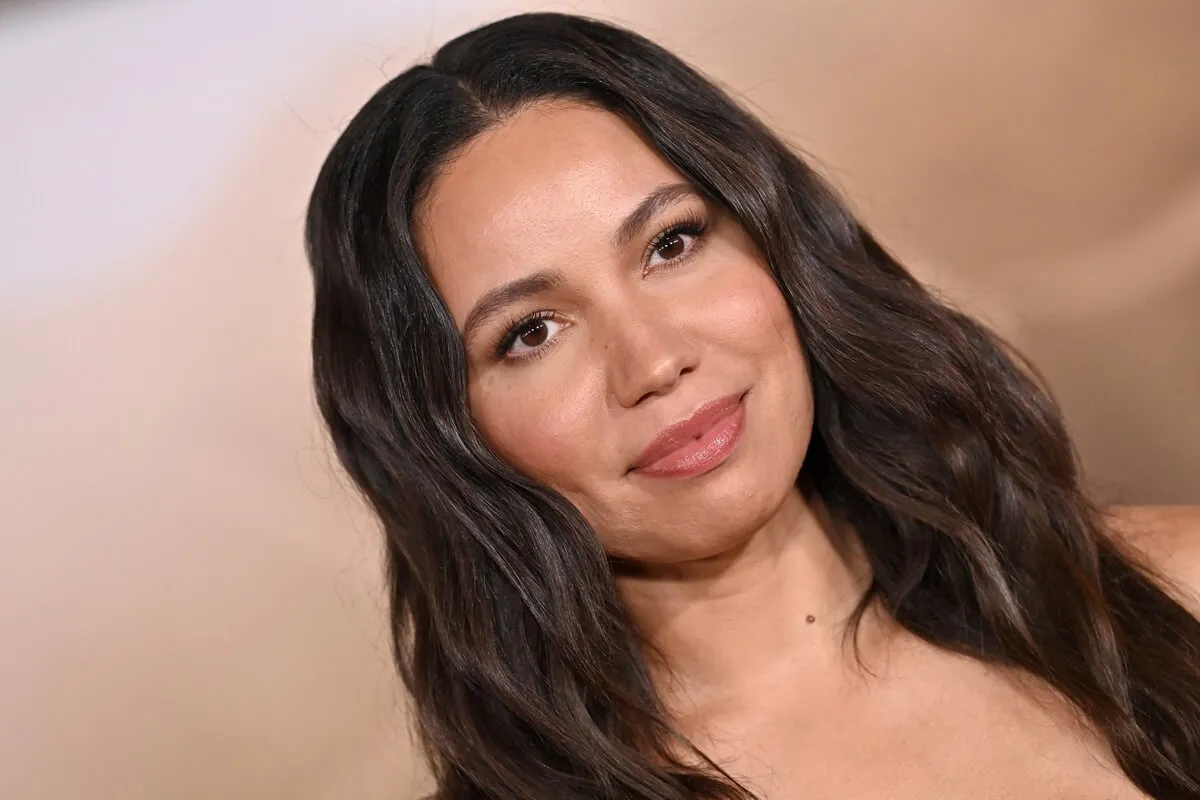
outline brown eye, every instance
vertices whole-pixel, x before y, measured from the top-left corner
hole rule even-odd
[[[541,345],[548,339],[549,333],[549,329],[545,320],[538,319],[531,322],[521,330],[516,339],[524,346],[530,348],[535,348]]]
[[[549,345],[564,324],[544,312],[539,312],[540,316],[534,316],[514,325],[502,339],[497,350],[497,355],[506,358],[524,358],[540,352]]]
[[[678,233],[672,233],[667,236],[664,241],[660,242],[655,251],[663,260],[669,261],[679,257],[685,253],[687,248],[687,243],[684,238],[684,234]]]
[[[701,222],[686,222],[671,227],[658,236],[649,247],[647,268],[680,262],[689,257],[698,244],[706,226]]]

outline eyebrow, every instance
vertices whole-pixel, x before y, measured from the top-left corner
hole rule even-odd
[[[489,291],[472,307],[465,320],[462,339],[469,342],[477,331],[501,313],[506,306],[561,286],[564,280],[563,274],[555,270],[542,270],[525,277],[503,284]],[[664,209],[681,200],[701,196],[689,183],[679,182],[658,187],[645,196],[620,224],[613,235],[614,249],[623,249],[636,237],[650,220]]]
[[[688,183],[678,182],[661,186],[650,192],[622,222],[614,233],[613,242],[615,249],[620,250],[625,248],[637,235],[653,217],[669,206],[683,199],[699,197],[698,192]]]
[[[564,281],[561,271],[544,270],[504,284],[489,291],[473,306],[465,321],[463,339],[469,341],[477,330],[502,312],[506,306],[519,301],[556,288]]]

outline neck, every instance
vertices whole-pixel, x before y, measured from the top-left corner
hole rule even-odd
[[[649,645],[649,661],[668,708],[681,714],[700,713],[700,708],[739,701],[763,692],[764,685],[777,677],[792,681],[799,675],[824,675],[847,666],[843,636],[847,620],[870,582],[869,572],[854,533],[833,519],[818,499],[797,489],[791,493],[769,522],[733,550],[694,562],[644,568],[618,578],[618,588]]]

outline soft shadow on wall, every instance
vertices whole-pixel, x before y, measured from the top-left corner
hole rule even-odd
[[[308,77],[269,102],[192,202],[180,230],[165,227],[88,279],[85,289],[0,296],[0,354],[8,380],[0,399],[0,432],[6,444],[0,476],[7,556],[1,583],[0,795],[39,798],[373,798],[417,796],[423,773],[406,741],[405,717],[388,659],[375,530],[330,463],[310,399],[306,348],[310,295],[299,235],[307,190],[342,121],[385,79],[436,42],[513,6],[413,12],[411,23],[370,26],[304,54]],[[1091,475],[1104,497],[1125,502],[1200,502],[1200,238],[1200,4],[1102,0],[1019,6],[997,0],[835,3],[812,0],[739,6],[666,0],[651,5],[619,2],[554,5],[625,21],[659,38],[722,80],[815,159],[914,270],[1012,337],[1041,366],[1064,403]],[[65,214],[63,204],[22,213]],[[240,19],[264,20],[248,4]]]

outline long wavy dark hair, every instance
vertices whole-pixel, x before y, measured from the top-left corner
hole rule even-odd
[[[1104,518],[1084,494],[1073,448],[1056,405],[1029,370],[984,327],[935,298],[878,244],[816,173],[760,122],[682,60],[633,32],[582,17],[543,13],[511,17],[460,36],[379,89],[342,133],[319,174],[307,216],[307,243],[315,284],[312,349],[316,397],[341,462],[376,511],[386,534],[394,654],[414,704],[416,726],[443,799],[749,798],[753,796],[675,730],[650,679],[645,645],[616,590],[612,569],[594,531],[566,499],[516,471],[489,448],[469,416],[464,345],[422,262],[414,237],[414,215],[441,168],[470,140],[539,100],[571,100],[611,111],[629,121],[699,191],[728,210],[760,247],[790,308],[810,365],[815,403],[814,433],[803,471],[824,502],[857,530],[874,575],[850,627],[875,603],[915,635],[939,647],[1033,674],[1071,700],[1105,738],[1131,782],[1155,798],[1200,798],[1200,623],[1105,530]]]

